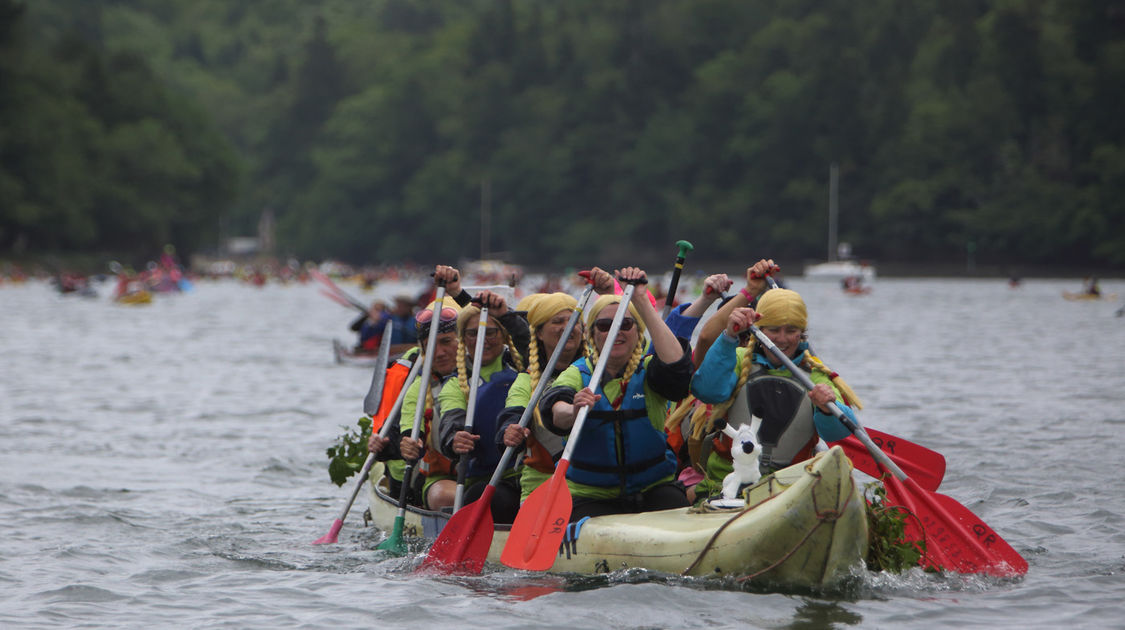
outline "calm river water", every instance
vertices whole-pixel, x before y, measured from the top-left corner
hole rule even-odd
[[[976,512],[1031,562],[1028,576],[1015,580],[910,573],[900,576],[865,574],[832,591],[778,593],[633,571],[601,578],[565,579],[489,567],[480,578],[436,578],[411,576],[409,559],[389,559],[372,550],[382,535],[362,526],[363,494],[334,546],[313,546],[345,504],[351,485],[339,489],[328,480],[324,449],[360,416],[369,370],[333,364],[330,339],[347,339],[352,313],[318,294],[317,286],[249,286],[201,282],[188,294],[158,298],[148,307],[121,307],[102,299],[62,298],[45,284],[0,285],[0,628],[369,628],[679,628],[1122,627],[1125,612],[1125,499],[1120,442],[1125,435],[1125,320],[1114,316],[1122,301],[1068,302],[1060,294],[1080,283],[1030,280],[1013,290],[1002,280],[880,279],[869,296],[847,297],[833,284],[791,283],[809,302],[812,342],[829,364],[845,376],[864,400],[863,423],[929,445],[949,460],[943,491]],[[1103,290],[1125,296],[1125,281],[1104,281]]]

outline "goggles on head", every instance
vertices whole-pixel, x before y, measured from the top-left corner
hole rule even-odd
[[[415,316],[415,320],[417,324],[427,324],[432,320],[433,314],[433,309],[425,309],[418,312]],[[440,312],[440,321],[444,322],[455,321],[458,315],[457,311],[450,307],[443,307]]]

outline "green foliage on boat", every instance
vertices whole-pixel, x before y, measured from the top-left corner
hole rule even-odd
[[[868,554],[865,561],[869,570],[899,573],[917,566],[925,551],[925,541],[909,542],[904,540],[906,519],[915,517],[900,506],[887,505],[885,486],[880,480],[866,484],[868,498],[867,509],[869,536]]]
[[[338,437],[335,444],[327,449],[327,455],[330,460],[328,469],[332,482],[341,487],[348,479],[362,468],[368,454],[367,442],[371,434],[372,421],[370,417],[364,416],[357,421],[356,426],[351,428],[345,427],[346,431]]]

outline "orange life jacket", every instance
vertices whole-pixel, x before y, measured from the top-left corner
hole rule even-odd
[[[399,358],[386,370],[381,400],[379,408],[372,419],[372,431],[377,433],[385,422],[406,382],[412,363],[409,359]]]

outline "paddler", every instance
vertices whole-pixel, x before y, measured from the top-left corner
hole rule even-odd
[[[587,312],[586,357],[563,371],[538,405],[545,428],[567,437],[582,407],[591,407],[586,421],[572,451],[566,476],[573,500],[571,522],[590,516],[619,513],[632,513],[688,506],[684,486],[675,480],[676,456],[668,447],[663,427],[669,402],[687,397],[693,369],[689,344],[677,338],[659,316],[645,290],[635,290],[629,303],[622,305],[620,295],[603,295]],[[642,269],[627,267],[616,272],[619,282],[647,283],[647,276]],[[614,316],[621,307],[628,309],[616,339],[606,340]],[[589,383],[597,361],[606,361],[604,383]],[[652,354],[646,354],[645,328],[652,338]]]
[[[751,414],[763,420],[758,433],[761,473],[766,474],[811,457],[820,437],[829,442],[845,438],[850,432],[828,411],[827,404],[834,401],[846,415],[855,419],[853,408],[860,408],[860,402],[847,384],[811,353],[807,339],[807,308],[801,296],[795,291],[778,288],[766,291],[759,299],[755,309],[742,306],[720,310],[718,324],[726,323],[723,332],[710,346],[693,379],[691,389],[698,401],[690,424],[693,438],[702,439],[703,451],[700,463],[706,476],[695,489],[696,496],[707,496],[720,491],[723,478],[733,470],[729,452],[731,439],[714,435],[716,419],[725,419],[734,429],[751,423]],[[749,332],[750,324],[754,324],[796,365],[809,372],[815,386],[810,392],[783,366],[781,360],[760,346]]]
[[[577,300],[565,292],[530,294],[517,305],[517,310],[526,311],[532,343],[526,372],[519,374],[509,390],[505,408],[499,415],[498,446],[502,448],[526,445],[519,481],[519,499],[521,503],[536,488],[551,476],[563,448],[563,437],[550,431],[544,426],[539,413],[534,412],[527,427],[518,425],[532,394],[542,378],[548,379],[548,387],[571,363],[584,356],[582,321],[578,321],[566,340],[560,338],[577,304]],[[565,344],[551,374],[542,373],[559,343]]]
[[[524,366],[529,336],[528,324],[521,314],[509,308],[501,295],[485,290],[479,294],[477,301],[488,308],[488,320],[485,325],[479,376],[472,373],[474,354],[480,330],[481,308],[473,304],[462,309],[457,322],[458,345],[456,363],[456,377],[446,381],[439,395],[440,418],[437,443],[443,455],[455,462],[463,455],[469,454],[464,503],[472,502],[480,497],[499,462],[502,451],[497,446],[494,439],[498,429],[498,414],[503,410],[510,386]],[[518,471],[512,466],[497,486],[491,501],[491,512],[496,522],[511,523],[519,506]],[[479,378],[472,430],[465,429],[471,384],[473,378]],[[450,483],[442,481],[442,495]],[[454,480],[452,490],[457,488]]]
[[[438,481],[450,478],[451,462],[435,448],[427,448],[426,443],[435,413],[435,402],[445,379],[454,372],[456,365],[457,337],[456,324],[462,299],[466,305],[472,297],[461,288],[459,271],[454,267],[437,265],[434,274],[435,282],[444,282],[448,294],[443,300],[440,312],[432,366],[423,415],[424,422],[419,434],[421,439],[415,441],[410,438],[422,379],[416,379],[406,394],[399,415],[385,420],[392,423],[387,437],[381,438],[377,435],[378,427],[374,427],[368,442],[369,451],[377,453],[378,460],[387,462],[387,473],[390,477],[392,492],[400,488],[405,466],[404,459],[422,460],[416,469],[414,488],[410,497],[413,504],[429,507],[426,492]],[[417,349],[407,353],[402,360],[422,360],[432,321],[432,305],[419,311],[413,318],[418,341]],[[445,504],[440,492],[436,491],[437,509],[445,505],[452,505],[452,498]],[[384,389],[384,402],[389,396]]]

